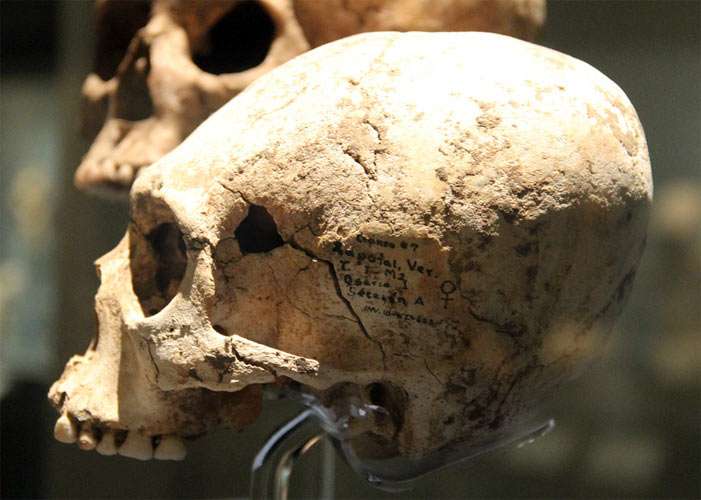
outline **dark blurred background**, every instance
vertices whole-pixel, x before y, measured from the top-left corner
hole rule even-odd
[[[606,356],[551,406],[558,428],[530,446],[503,451],[472,464],[443,471],[424,480],[400,498],[623,498],[700,498],[701,489],[701,1],[550,1],[546,26],[538,42],[589,62],[619,84],[635,105],[648,137],[655,184],[655,203],[646,252],[631,297]],[[272,403],[253,427],[241,434],[219,431],[190,444],[188,458],[182,463],[145,462],[84,452],[53,441],[52,430],[56,415],[44,396],[70,355],[84,351],[93,333],[93,297],[98,285],[92,261],[115,245],[126,227],[126,207],[87,196],[73,189],[72,174],[88,144],[79,137],[78,113],[82,80],[91,69],[94,43],[93,4],[87,1],[1,1],[2,51],[0,210],[0,298],[1,484],[3,498],[222,498],[246,496],[251,460],[269,432],[296,411],[287,403]],[[366,486],[338,459],[333,465],[316,449],[296,468],[291,487],[292,498],[319,496],[322,461],[336,470],[335,498],[396,498]]]

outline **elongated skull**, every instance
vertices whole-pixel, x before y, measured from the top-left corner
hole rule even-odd
[[[153,455],[151,436],[196,435],[215,423],[243,424],[256,416],[260,385],[276,384],[311,393],[338,414],[355,401],[385,407],[387,417],[370,423],[354,438],[360,457],[423,457],[456,445],[479,447],[502,439],[519,428],[542,399],[596,357],[629,290],[642,249],[652,186],[645,138],[635,112],[622,90],[595,69],[564,54],[504,36],[484,33],[370,33],[333,42],[301,56],[266,75],[208,119],[183,144],[140,175],[131,192],[131,225],[121,244],[97,263],[103,282],[96,298],[100,337],[85,355],[73,358],[50,396],[64,414],[56,430],[61,440],[74,440],[78,422],[89,449],[106,433],[114,450],[112,429],[142,436],[139,456]],[[138,456],[128,436],[123,453]]]
[[[311,47],[355,33],[372,30],[485,30],[531,38],[544,20],[544,0],[401,0],[365,0],[346,3],[298,0],[126,0],[102,0],[97,3],[98,42],[95,73],[89,75],[84,84],[84,134],[95,141],[77,170],[75,180],[79,188],[105,194],[126,195],[138,171],[175,147],[207,117],[261,75]]]

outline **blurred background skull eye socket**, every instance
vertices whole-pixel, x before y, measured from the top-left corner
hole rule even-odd
[[[200,69],[212,74],[234,73],[246,70],[261,64],[266,57],[274,39],[276,29],[274,21],[263,5],[259,1],[248,0],[238,3],[210,29],[205,38],[193,55],[193,60]]]
[[[115,76],[118,66],[123,59],[131,42],[138,30],[147,24],[151,8],[151,0],[107,0],[98,5],[96,12],[96,20],[97,40],[94,64],[94,70],[97,75],[104,80],[108,80]]]

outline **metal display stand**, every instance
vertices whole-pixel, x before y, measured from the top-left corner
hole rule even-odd
[[[324,434],[313,414],[313,410],[306,409],[276,430],[269,438],[255,457],[252,466],[252,474],[250,496],[251,500],[284,500],[288,499],[289,480],[295,463],[306,453],[324,439]]]
[[[384,408],[368,405],[361,407],[349,407],[349,414],[340,417],[332,415],[312,398],[303,397],[307,408],[273,432],[254,459],[252,469],[250,496],[251,500],[287,500],[291,475],[298,460],[321,442],[324,446],[319,499],[332,500],[334,495],[334,451],[340,451],[342,456],[355,472],[371,485],[387,491],[398,491],[410,489],[418,478],[446,467],[472,460],[489,452],[511,446],[531,443],[554,428],[554,419],[548,419],[490,443],[474,446],[460,446],[439,451],[419,460],[400,458],[379,461],[363,460],[355,455],[351,440],[345,438],[344,431],[351,419],[366,418],[374,412],[386,412]]]

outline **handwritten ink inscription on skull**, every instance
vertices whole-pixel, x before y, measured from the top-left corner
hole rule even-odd
[[[346,242],[336,241],[331,248],[340,285],[344,294],[360,312],[389,317],[435,328],[443,324],[447,319],[435,315],[435,311],[448,310],[460,296],[456,280],[448,276],[447,268],[436,268],[443,260],[435,258],[440,249],[428,240],[394,239],[381,238],[360,233]]]

